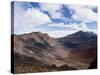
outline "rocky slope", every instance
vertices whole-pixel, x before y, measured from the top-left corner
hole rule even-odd
[[[43,34],[39,32],[34,32],[32,33],[20,35],[14,35],[14,54],[17,56],[19,56],[24,59],[20,59],[22,60],[26,60],[24,61],[26,62],[30,62],[30,63],[34,60],[33,59],[38,62],[41,62],[40,66],[42,64],[48,64],[46,65],[50,64],[48,65],[56,64],[58,66],[65,64],[63,61],[57,60],[57,58],[63,58],[68,57],[69,51],[64,50],[62,46],[61,46],[59,42],[57,42],[57,40],[48,36],[47,34]],[[28,57],[28,61],[25,61],[27,60],[26,57]],[[30,57],[30,61],[29,60]]]
[[[91,62],[96,58],[97,52],[97,35],[91,32],[86,32],[81,31],[77,32],[73,34],[60,38],[55,38],[51,37],[47,34],[46,34],[39,32],[34,32],[26,34],[18,35],[12,35],[12,52],[14,55],[14,64],[18,64],[22,63],[27,64],[32,64],[36,66],[36,65],[41,66],[49,66],[54,64],[55,65],[58,67],[65,65],[69,65],[68,66],[73,68],[76,69],[85,69],[89,67]]]

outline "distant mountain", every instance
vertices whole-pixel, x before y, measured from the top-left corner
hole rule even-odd
[[[44,65],[53,65],[53,64],[59,67],[60,66],[67,65],[74,68],[79,69],[83,69],[88,68],[91,62],[96,58],[97,52],[97,35],[91,32],[86,32],[81,31],[77,32],[73,34],[60,38],[55,38],[51,37],[47,34],[46,34],[39,32],[34,32],[26,34],[18,35],[12,35],[12,41],[14,45],[12,47],[12,53],[14,53],[14,61],[16,64],[19,63],[25,63],[37,65],[43,66]]]
[[[97,35],[95,33],[91,32],[86,32],[81,31],[77,32],[73,34],[66,36],[62,38],[58,38],[57,40],[61,43],[61,45],[67,48],[70,48],[76,50],[80,50],[80,47],[81,49],[83,45],[86,46],[97,46]]]
[[[58,38],[58,40],[61,44],[63,46],[66,48],[69,48],[71,50],[69,55],[70,57],[78,60],[81,61],[90,63],[92,60],[96,58],[97,54],[97,35],[95,33],[91,32],[86,32],[81,31],[77,32],[73,34],[66,36],[62,38]]]

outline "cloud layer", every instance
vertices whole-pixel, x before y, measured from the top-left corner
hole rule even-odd
[[[95,6],[78,5],[59,4],[42,3],[19,2],[14,2],[14,33],[17,34],[22,34],[31,32],[38,31],[45,33],[47,33],[51,36],[56,37],[62,37],[73,33],[81,30],[84,31],[92,31],[96,33],[97,31],[97,7]]]
[[[19,33],[18,34],[32,31],[34,30],[34,26],[37,26],[42,24],[51,22],[51,20],[48,15],[45,14],[39,10],[34,8],[28,8],[26,9],[22,7],[24,4],[25,6],[25,4],[18,2],[19,3],[15,3],[15,7],[14,11],[15,9],[14,13],[15,11],[14,20],[14,27],[15,33]],[[23,29],[18,29],[21,28]]]
[[[97,13],[96,13],[92,11],[92,7],[82,6],[76,5],[78,6],[74,5],[69,5],[68,8],[75,11],[75,12],[72,16],[72,18],[76,19],[80,21],[86,22],[97,21]]]

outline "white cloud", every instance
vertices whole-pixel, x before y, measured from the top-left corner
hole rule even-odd
[[[33,9],[28,9],[24,15],[25,19],[24,21],[28,24],[33,25],[39,25],[44,24],[52,21],[51,20],[48,16],[49,15],[44,14],[44,13],[39,11],[39,10],[32,8]]]
[[[15,3],[14,16],[14,30],[15,32],[13,33],[20,34],[33,31],[35,26],[40,25],[51,22],[51,20],[48,15],[45,14],[38,9],[34,8],[28,8],[27,10],[22,7],[22,4],[18,4],[17,2],[17,6]]]
[[[57,38],[58,37],[62,37],[66,36],[70,34],[72,34],[78,31],[82,31],[86,32],[87,31],[91,31],[95,33],[97,33],[97,30],[93,29],[89,29],[85,23],[82,23],[78,24],[74,23],[69,25],[62,23],[52,23],[54,24],[50,24],[47,26],[54,27],[61,27],[59,28],[63,27],[67,29],[66,30],[62,30],[50,31],[41,31],[46,33],[50,34],[49,35]],[[73,30],[68,30],[68,28],[71,29]]]
[[[61,12],[60,13],[62,6],[61,4],[52,4],[54,3],[51,4],[47,3],[49,4],[44,3],[40,3],[40,9],[43,11],[47,11],[51,17],[51,18],[55,19],[60,18],[63,16]],[[59,12],[59,10],[60,10],[60,11]]]
[[[26,9],[30,7],[31,9],[32,7],[33,6],[29,3],[25,2],[14,2],[14,10],[15,10],[14,14],[18,15],[16,14],[21,13],[25,11],[26,11]]]
[[[66,31],[62,30],[57,30],[55,31],[42,31],[42,33],[46,33],[50,36],[56,38],[58,38],[66,36],[70,34],[72,34],[78,31],[78,30],[71,31],[67,31],[66,29]]]
[[[69,28],[75,30],[79,30],[88,31],[88,28],[86,24],[84,23],[77,24],[77,23],[68,24],[60,23],[51,23],[53,24],[48,24],[48,26],[49,26],[53,27],[51,26],[58,27],[62,27]]]
[[[53,24],[49,24],[47,25],[53,27],[51,26],[59,27],[63,27],[73,29],[79,29],[79,25],[75,23],[69,24],[68,25],[63,23],[51,23]]]
[[[93,6],[87,6],[83,5],[85,6],[81,5],[63,5],[68,8],[69,8],[70,13],[73,9],[74,10],[74,14],[72,16],[73,19],[81,21],[87,23],[85,22],[97,21],[97,13],[93,12],[93,9],[97,7]],[[60,9],[64,7],[60,4],[51,4],[47,3],[49,4],[43,3],[40,4],[40,9],[43,11],[47,11],[51,17],[51,18],[55,19],[60,18],[60,19],[64,18],[67,19],[65,17],[61,12],[62,9]],[[66,12],[66,14],[67,14],[67,13]]]
[[[75,11],[73,15],[72,14],[72,18],[74,18],[76,20],[83,21],[81,22],[86,22],[97,21],[97,14],[94,12],[92,10],[93,7],[91,7],[91,8],[87,6],[75,5],[68,5],[70,6],[66,6],[71,10],[74,10]]]

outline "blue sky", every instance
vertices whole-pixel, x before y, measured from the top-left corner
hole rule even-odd
[[[14,2],[14,33],[17,34],[23,34],[32,32],[36,32],[38,31],[44,33],[49,33],[47,34],[53,37],[62,37],[76,32],[81,30],[84,31],[92,31],[96,33],[97,33],[97,7],[95,6],[78,5],[61,4],[45,3],[29,2]]]

